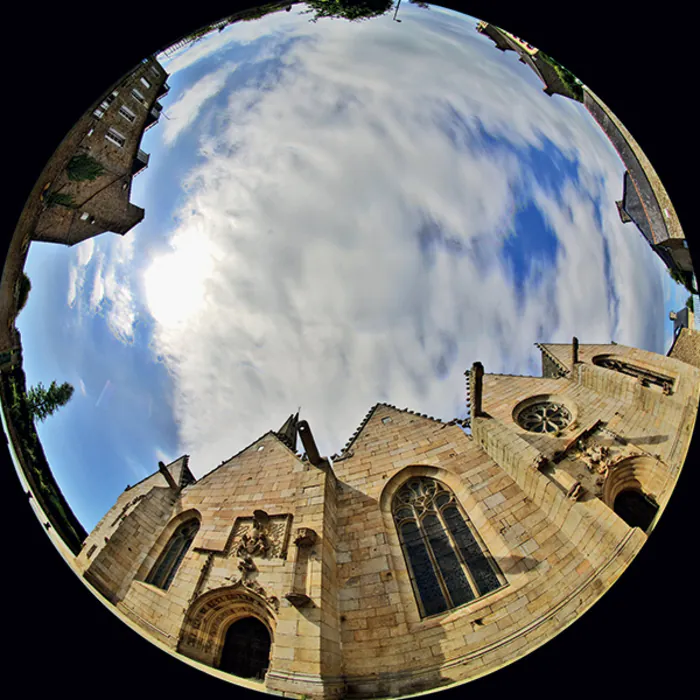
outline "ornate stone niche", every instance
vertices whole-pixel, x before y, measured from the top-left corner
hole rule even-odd
[[[239,557],[257,557],[265,559],[286,559],[290,534],[292,514],[268,515],[263,511],[256,510],[252,517],[244,517],[236,519],[232,536],[232,553]]]
[[[308,585],[308,573],[310,562],[310,555],[311,547],[316,543],[318,538],[317,534],[313,529],[306,527],[301,527],[297,529],[294,542],[297,546],[297,552],[292,590],[284,596],[294,607],[304,607],[313,603],[307,591]]]
[[[619,463],[631,457],[640,456],[645,454],[637,448],[629,444],[622,438],[606,428],[600,421],[580,437],[555,459],[556,465],[552,470],[559,478],[550,473],[551,478],[570,489],[576,480],[580,486],[578,497],[585,491],[602,499],[606,482]]]

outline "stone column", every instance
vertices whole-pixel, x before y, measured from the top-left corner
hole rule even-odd
[[[282,599],[275,637],[271,664],[266,676],[266,690],[276,694],[297,694],[319,699],[338,697],[342,694],[340,639],[337,604],[335,548],[337,539],[336,528],[336,479],[326,460],[321,460],[318,466],[309,463],[306,471],[302,472],[298,489],[295,519],[298,531],[311,530],[316,534],[315,542],[297,546],[296,563],[306,568],[303,575],[305,592],[294,590],[294,579],[299,583],[302,578],[295,575],[290,579],[290,594]]]

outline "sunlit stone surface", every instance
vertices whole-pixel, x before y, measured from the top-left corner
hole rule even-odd
[[[29,489],[68,548],[71,564],[120,616],[183,657],[274,693],[308,698],[401,696],[474,679],[531,653],[589,608],[621,575],[658,521],[685,461],[700,395],[700,365],[692,304],[696,283],[682,228],[666,191],[637,143],[594,93],[539,49],[495,26],[434,6],[405,3],[399,9],[385,3],[363,21],[318,16],[322,3],[279,5],[255,21],[227,21],[144,62],[89,109],[48,163],[15,234],[2,281],[2,396],[5,421]],[[74,387],[71,398],[44,417],[29,387],[54,381]],[[22,293],[22,266],[32,285]]]

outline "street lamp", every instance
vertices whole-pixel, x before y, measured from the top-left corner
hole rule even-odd
[[[396,18],[398,11],[398,10],[400,6],[401,0],[398,0],[395,13],[393,18],[394,20],[395,21],[400,23],[402,21]]]

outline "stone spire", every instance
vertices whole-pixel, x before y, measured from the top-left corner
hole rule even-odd
[[[297,428],[299,420],[299,416],[300,408],[296,414],[290,415],[278,432],[276,434],[279,439],[283,442],[294,452],[296,452],[297,438]]]

